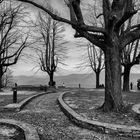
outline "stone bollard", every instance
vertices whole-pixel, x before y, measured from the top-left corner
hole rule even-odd
[[[17,84],[15,82],[15,87],[13,89],[13,103],[17,103]]]

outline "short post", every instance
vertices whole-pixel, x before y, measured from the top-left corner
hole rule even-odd
[[[13,89],[13,103],[17,103],[17,83],[15,83],[15,87]]]

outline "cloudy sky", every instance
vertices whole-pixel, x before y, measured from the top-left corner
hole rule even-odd
[[[77,66],[80,62],[81,57],[84,52],[83,53],[83,49],[77,48],[75,44],[75,42],[78,40],[73,37],[73,36],[75,32],[71,27],[70,25],[65,24],[65,30],[66,28],[65,35],[65,39],[69,41],[68,48],[68,59],[66,59],[65,64],[66,62],[67,66],[60,67],[57,73],[57,75],[65,75],[75,73],[83,73],[88,71],[81,71],[75,67],[77,67]],[[13,74],[16,75],[44,75],[43,72],[40,72],[36,73],[36,69],[34,69],[35,65],[35,64],[32,63],[27,61],[20,61],[15,65],[10,68],[13,70]],[[61,15],[62,16],[65,18],[69,18],[69,12],[67,7],[64,3],[63,0],[48,0],[50,4],[51,4],[53,8],[57,9]],[[33,12],[34,13],[36,13],[37,10],[38,9],[33,6],[32,5],[30,11],[32,12],[32,16],[34,16]],[[138,66],[134,68],[133,68],[131,72],[134,72],[139,73],[140,70]],[[39,0],[38,2],[42,2],[43,4],[43,0]],[[88,0],[91,1],[93,0]]]
[[[78,48],[75,46],[77,46],[75,42],[79,41],[73,37],[75,32],[71,27],[70,25],[65,24],[65,39],[70,42],[67,44],[68,49],[68,53],[67,51],[68,57],[65,62],[67,65],[60,68],[59,69],[56,74],[59,75],[65,75],[73,73],[82,73],[85,71],[82,71],[76,68],[77,66],[80,62],[80,58],[83,53],[83,49]],[[13,75],[44,75],[43,72],[37,72],[36,74],[37,69],[34,69],[35,65],[36,64],[31,63],[30,61],[26,61],[20,60],[16,65],[10,67],[13,71]],[[66,6],[65,4],[64,6],[63,0],[49,0],[50,4],[52,4],[53,8],[57,9],[63,17],[68,18],[69,16],[69,12]],[[37,11],[35,7],[31,6],[30,12],[31,11],[32,13],[33,18],[34,16],[35,11]]]

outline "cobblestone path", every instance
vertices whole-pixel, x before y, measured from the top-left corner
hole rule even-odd
[[[0,117],[3,118],[12,118],[16,120],[24,121],[24,122],[32,124],[33,126],[37,128],[38,132],[40,135],[41,140],[137,140],[135,139],[122,137],[112,136],[102,134],[92,131],[78,127],[70,122],[60,109],[57,103],[57,98],[60,94],[60,92],[58,93],[53,93],[44,95],[37,98],[36,98],[27,104],[21,112],[17,113],[0,113]]]

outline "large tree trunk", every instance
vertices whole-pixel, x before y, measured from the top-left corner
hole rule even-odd
[[[116,111],[117,112],[121,111],[123,107],[123,103],[121,91],[121,59],[120,54],[119,47],[113,46],[109,46],[105,51],[105,96],[104,103],[101,108],[106,112],[112,111]]]
[[[129,91],[129,87],[130,73],[131,67],[129,66],[124,66],[123,80],[123,91]]]
[[[96,72],[95,75],[96,73],[96,88],[99,88],[100,84],[99,79],[100,81],[100,72]]]
[[[54,76],[54,72],[51,72],[49,75],[50,79],[49,84],[50,87],[54,87],[55,85],[54,78],[53,80]]]

